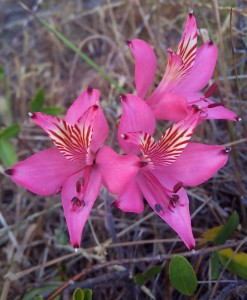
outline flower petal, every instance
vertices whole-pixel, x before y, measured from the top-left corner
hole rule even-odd
[[[143,197],[134,177],[130,182],[128,182],[122,191],[119,195],[115,203],[114,203],[116,207],[125,212],[142,213],[144,209]]]
[[[82,165],[68,160],[55,148],[51,148],[39,152],[24,160],[15,164],[8,172],[9,172],[13,181],[21,185],[32,192],[37,194],[44,195],[50,195],[59,192],[64,182],[68,177],[82,169]]]
[[[121,147],[126,153],[131,154],[136,154],[140,152],[137,146],[131,144],[126,142],[125,140],[121,138],[121,134],[123,134],[127,132],[142,131],[146,132],[152,135],[155,129],[155,118],[153,113],[149,106],[141,99],[139,97],[129,94],[121,96],[122,100],[123,112],[121,117],[119,126],[118,131],[118,141]]]
[[[137,94],[140,98],[144,98],[146,95],[150,87],[154,80],[157,64],[157,60],[154,52],[150,45],[145,42],[145,41],[139,39],[135,39],[127,43],[134,57],[135,61],[135,82],[136,86]]]
[[[100,95],[98,90],[88,87],[87,89],[83,91],[80,95],[73,103],[68,109],[64,119],[67,122],[71,125],[75,125],[78,120],[88,108],[98,103]]]
[[[218,50],[216,46],[210,41],[205,43],[202,47],[198,48],[196,55],[195,62],[187,77],[186,77],[174,88],[174,92],[183,95],[181,96],[186,96],[193,92],[197,92],[204,88],[212,76],[216,63],[218,55]]]
[[[158,177],[163,183],[169,180],[173,180],[173,182],[183,182],[183,186],[195,186],[200,184],[204,182],[210,178],[221,168],[226,164],[228,157],[226,153],[225,148],[222,146],[207,145],[199,143],[190,142],[184,150],[178,159],[171,165],[164,167],[163,170],[155,170],[156,177]]]
[[[67,179],[64,183],[62,189],[62,202],[67,225],[70,237],[70,241],[71,245],[75,248],[79,248],[81,241],[82,232],[85,224],[88,218],[92,208],[96,200],[100,190],[101,182],[101,178],[100,173],[97,167],[86,167],[91,169],[89,170],[85,169],[81,172],[76,173]],[[83,173],[89,171],[87,175],[89,175],[87,188],[84,196],[80,205],[76,204],[74,208],[73,199],[77,199],[78,192],[77,189],[77,183],[83,175]]]
[[[156,119],[163,120],[167,120],[175,122],[177,122],[181,120],[187,116],[187,103],[186,98],[183,97],[174,93],[166,93],[160,100],[157,104],[151,107],[153,111],[156,118]]]
[[[106,186],[110,193],[118,193],[123,190],[127,183],[136,175],[140,168],[139,157],[132,155],[119,155],[109,147],[105,146],[97,153],[96,162],[99,167],[100,171],[102,175],[102,183]]]
[[[178,234],[185,244],[189,249],[193,249],[195,246],[195,241],[192,233],[190,213],[189,212],[189,203],[187,195],[182,187],[177,193],[179,199],[179,203],[171,208],[172,209],[167,208],[167,203],[164,202],[164,205],[160,204],[165,200],[161,198],[161,193],[160,195],[158,191],[160,190],[158,186],[153,186],[149,184],[143,176],[137,176],[137,182],[139,187],[145,198],[154,211]]]

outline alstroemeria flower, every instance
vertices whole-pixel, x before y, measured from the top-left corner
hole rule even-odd
[[[23,186],[32,192],[42,195],[49,195],[61,192],[63,208],[70,236],[71,245],[76,249],[80,246],[82,231],[98,195],[100,190],[102,180],[101,173],[103,169],[106,173],[110,164],[103,159],[97,162],[97,157],[100,152],[105,151],[104,147],[99,150],[100,145],[101,146],[108,134],[108,125],[101,109],[98,103],[99,99],[99,92],[90,88],[83,92],[68,110],[64,120],[41,113],[30,113],[32,120],[44,130],[52,140],[56,147],[41,151],[22,161],[16,164],[5,172],[17,183]],[[133,156],[120,156],[111,149],[108,159],[113,161],[116,160],[115,169],[115,175],[111,183],[111,192],[114,193],[116,189],[121,189],[122,185],[126,184],[124,174],[135,174],[136,168],[131,166],[136,164],[137,159]]]
[[[237,120],[236,114],[219,104],[213,105],[215,103],[210,99],[206,99],[198,92],[205,87],[212,76],[217,60],[218,52],[217,47],[213,44],[211,40],[207,42],[201,47],[197,48],[197,29],[196,20],[191,12],[188,17],[182,37],[176,52],[168,48],[168,61],[164,76],[157,87],[150,96],[146,97],[149,89],[154,81],[157,64],[157,60],[154,52],[150,45],[143,40],[137,39],[127,42],[135,60],[135,82],[137,91],[137,95],[143,99],[146,98],[146,101],[153,111],[157,119],[171,120],[176,122],[184,118],[188,113],[190,106],[193,104],[204,107],[205,115],[201,118],[208,119],[222,119]]]
[[[176,231],[189,249],[194,248],[195,244],[191,226],[188,198],[183,186],[195,186],[207,180],[215,174],[227,161],[227,156],[224,147],[218,146],[210,146],[198,143],[189,142],[201,113],[195,108],[191,109],[189,115],[184,119],[168,128],[161,138],[157,143],[151,135],[154,130],[152,123],[145,121],[150,117],[151,121],[154,118],[151,109],[145,109],[145,114],[135,115],[131,108],[132,104],[137,107],[136,103],[141,100],[137,96],[129,95],[122,96],[123,113],[120,122],[119,129],[119,133],[123,140],[122,145],[127,153],[138,153],[137,148],[142,155],[135,155],[140,161],[132,167],[136,169],[126,182],[125,188],[115,191],[119,194],[115,203],[118,208],[126,212],[132,212],[139,213],[143,212],[144,207],[143,196],[155,212]],[[113,175],[110,169],[105,173],[103,169],[102,175],[108,189],[111,189],[112,180],[110,180]],[[130,133],[123,129],[132,129]],[[152,133],[143,132],[142,128]],[[126,147],[125,143],[128,143],[131,147]],[[141,111],[144,112],[144,106]]]

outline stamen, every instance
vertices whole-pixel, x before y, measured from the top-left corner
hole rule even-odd
[[[179,182],[175,184],[173,188],[173,192],[176,193],[183,187],[183,182]]]
[[[208,105],[208,108],[212,108],[221,106],[225,106],[225,103],[224,102],[220,102],[218,103],[212,103]]]
[[[14,169],[7,169],[4,171],[6,175],[13,176],[14,174]]]
[[[93,90],[92,86],[90,85],[89,84],[87,90],[88,94],[91,94]]]
[[[170,204],[169,202],[168,209],[173,212],[174,212],[173,209],[175,209],[177,204],[179,204],[179,195],[173,194],[170,199]]]
[[[213,94],[217,87],[217,84],[215,82],[211,85],[210,85],[208,89],[206,90],[204,94],[205,98],[207,98],[211,96]]]
[[[231,150],[231,148],[230,147],[226,147],[225,149],[225,153],[229,153]]]

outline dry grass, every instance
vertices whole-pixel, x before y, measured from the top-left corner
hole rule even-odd
[[[222,144],[231,145],[232,149],[228,164],[214,178],[203,185],[189,190],[194,234],[198,239],[203,231],[224,223],[235,209],[240,214],[241,226],[234,238],[239,246],[246,234],[247,219],[246,214],[247,197],[246,176],[246,90],[246,55],[247,47],[246,34],[247,28],[246,13],[243,9],[244,1],[238,1],[238,7],[231,1],[199,1],[157,1],[145,0],[113,1],[109,0],[81,1],[53,1],[38,1],[42,4],[36,7],[33,0],[24,2],[83,50],[115,80],[130,92],[134,92],[133,60],[124,41],[137,36],[146,40],[155,47],[159,62],[159,77],[163,74],[166,56],[165,51],[168,46],[174,46],[178,43],[189,8],[193,8],[200,28],[205,28],[214,42],[220,47],[220,57],[214,76],[220,87],[217,97],[242,117],[242,121],[230,125],[225,121],[207,121],[198,128],[196,140],[211,144]],[[60,196],[45,197],[37,196],[14,184],[1,173],[0,210],[0,255],[1,299],[22,299],[25,293],[35,288],[50,285],[59,285],[83,271],[84,275],[62,292],[60,299],[71,299],[71,293],[76,286],[93,288],[94,299],[187,299],[173,290],[168,279],[168,259],[161,260],[165,270],[139,290],[131,278],[158,262],[154,259],[136,263],[135,259],[168,255],[186,251],[185,247],[172,230],[146,206],[145,212],[140,215],[122,213],[110,207],[111,199],[103,191],[94,208],[83,234],[82,248],[76,255],[68,244],[67,230],[60,203]],[[121,112],[118,91],[38,23],[14,1],[4,0],[0,14],[1,28],[0,47],[0,61],[5,71],[5,80],[0,88],[1,100],[1,124],[9,124],[11,118],[22,125],[21,133],[15,143],[20,160],[50,145],[43,132],[29,122],[27,116],[29,101],[41,86],[46,89],[46,105],[68,107],[81,91],[90,84],[101,91],[102,104],[111,128],[116,127],[116,118]],[[239,284],[243,289],[242,295],[247,295],[245,283],[226,271],[214,291],[215,282],[209,282],[209,257],[207,250],[210,245],[206,245],[203,254],[193,256],[189,259],[196,271],[200,284],[194,299],[207,299],[211,297],[219,299],[241,299],[227,297]],[[103,264],[119,259],[119,265]],[[129,264],[120,263],[125,259],[131,259]],[[159,130],[163,130],[165,123],[159,123]],[[12,109],[7,110],[4,98]],[[229,8],[233,4],[232,19]],[[234,58],[231,49],[232,45],[235,53]],[[246,244],[241,250],[246,250]]]

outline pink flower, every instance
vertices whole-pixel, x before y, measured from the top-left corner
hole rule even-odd
[[[49,195],[61,192],[63,208],[70,236],[71,245],[76,249],[80,246],[82,231],[98,195],[100,190],[102,180],[101,171],[107,172],[109,166],[104,159],[98,162],[97,157],[100,152],[103,151],[109,147],[98,148],[101,146],[108,134],[108,125],[101,109],[98,104],[99,98],[99,92],[90,88],[83,92],[68,110],[64,120],[41,113],[30,114],[32,120],[44,130],[49,135],[56,147],[44,150],[37,153],[23,161],[16,164],[10,169],[5,172],[11,176],[13,181],[23,186],[32,192],[42,195]],[[123,175],[136,172],[136,168],[131,167],[136,164],[137,159],[133,156],[120,156],[111,149],[109,157],[111,161],[117,160],[115,167],[115,177],[112,179],[110,192],[114,193],[116,189],[121,189],[126,182]],[[118,167],[119,172],[116,171]]]
[[[140,161],[132,167],[137,169],[130,175],[124,188],[117,191],[119,194],[115,203],[118,208],[126,212],[132,212],[139,213],[143,212],[144,207],[143,196],[155,212],[176,231],[189,249],[194,248],[195,244],[194,238],[192,232],[189,208],[189,201],[183,186],[195,186],[207,180],[211,177],[226,163],[227,159],[225,148],[221,146],[211,146],[198,143],[193,143],[189,141],[196,126],[200,113],[196,108],[192,108],[186,118],[168,128],[161,138],[159,142],[155,141],[151,134],[143,131],[142,128],[149,132],[153,132],[153,114],[150,108],[145,110],[143,106],[141,110],[142,113],[133,118],[134,113],[132,107],[138,107],[138,101],[143,101],[136,96],[130,95],[122,96],[123,113],[120,122],[119,129],[119,133],[122,137],[122,146],[127,153],[137,153],[141,151],[142,155],[135,156]],[[106,185],[110,190],[112,181],[110,179],[113,175],[110,169],[105,173],[103,169],[102,174]],[[126,129],[131,129],[130,132],[124,131]],[[129,143],[129,147],[126,147],[125,143]]]
[[[146,98],[146,101],[153,111],[157,119],[171,120],[176,122],[184,118],[188,113],[189,107],[194,104],[203,108],[204,112],[203,119],[227,119],[236,121],[237,117],[235,113],[225,108],[221,103],[214,105],[214,101],[202,95],[198,92],[205,87],[212,76],[216,64],[218,53],[217,47],[213,44],[211,40],[207,42],[201,47],[197,48],[197,29],[196,20],[191,12],[188,17],[182,37],[176,52],[168,48],[168,61],[165,73],[157,88],[153,92],[150,96],[146,96],[149,89],[154,81],[157,64],[156,56],[152,48],[143,40],[137,39],[127,42],[135,60],[135,82],[138,96],[143,99]]]

